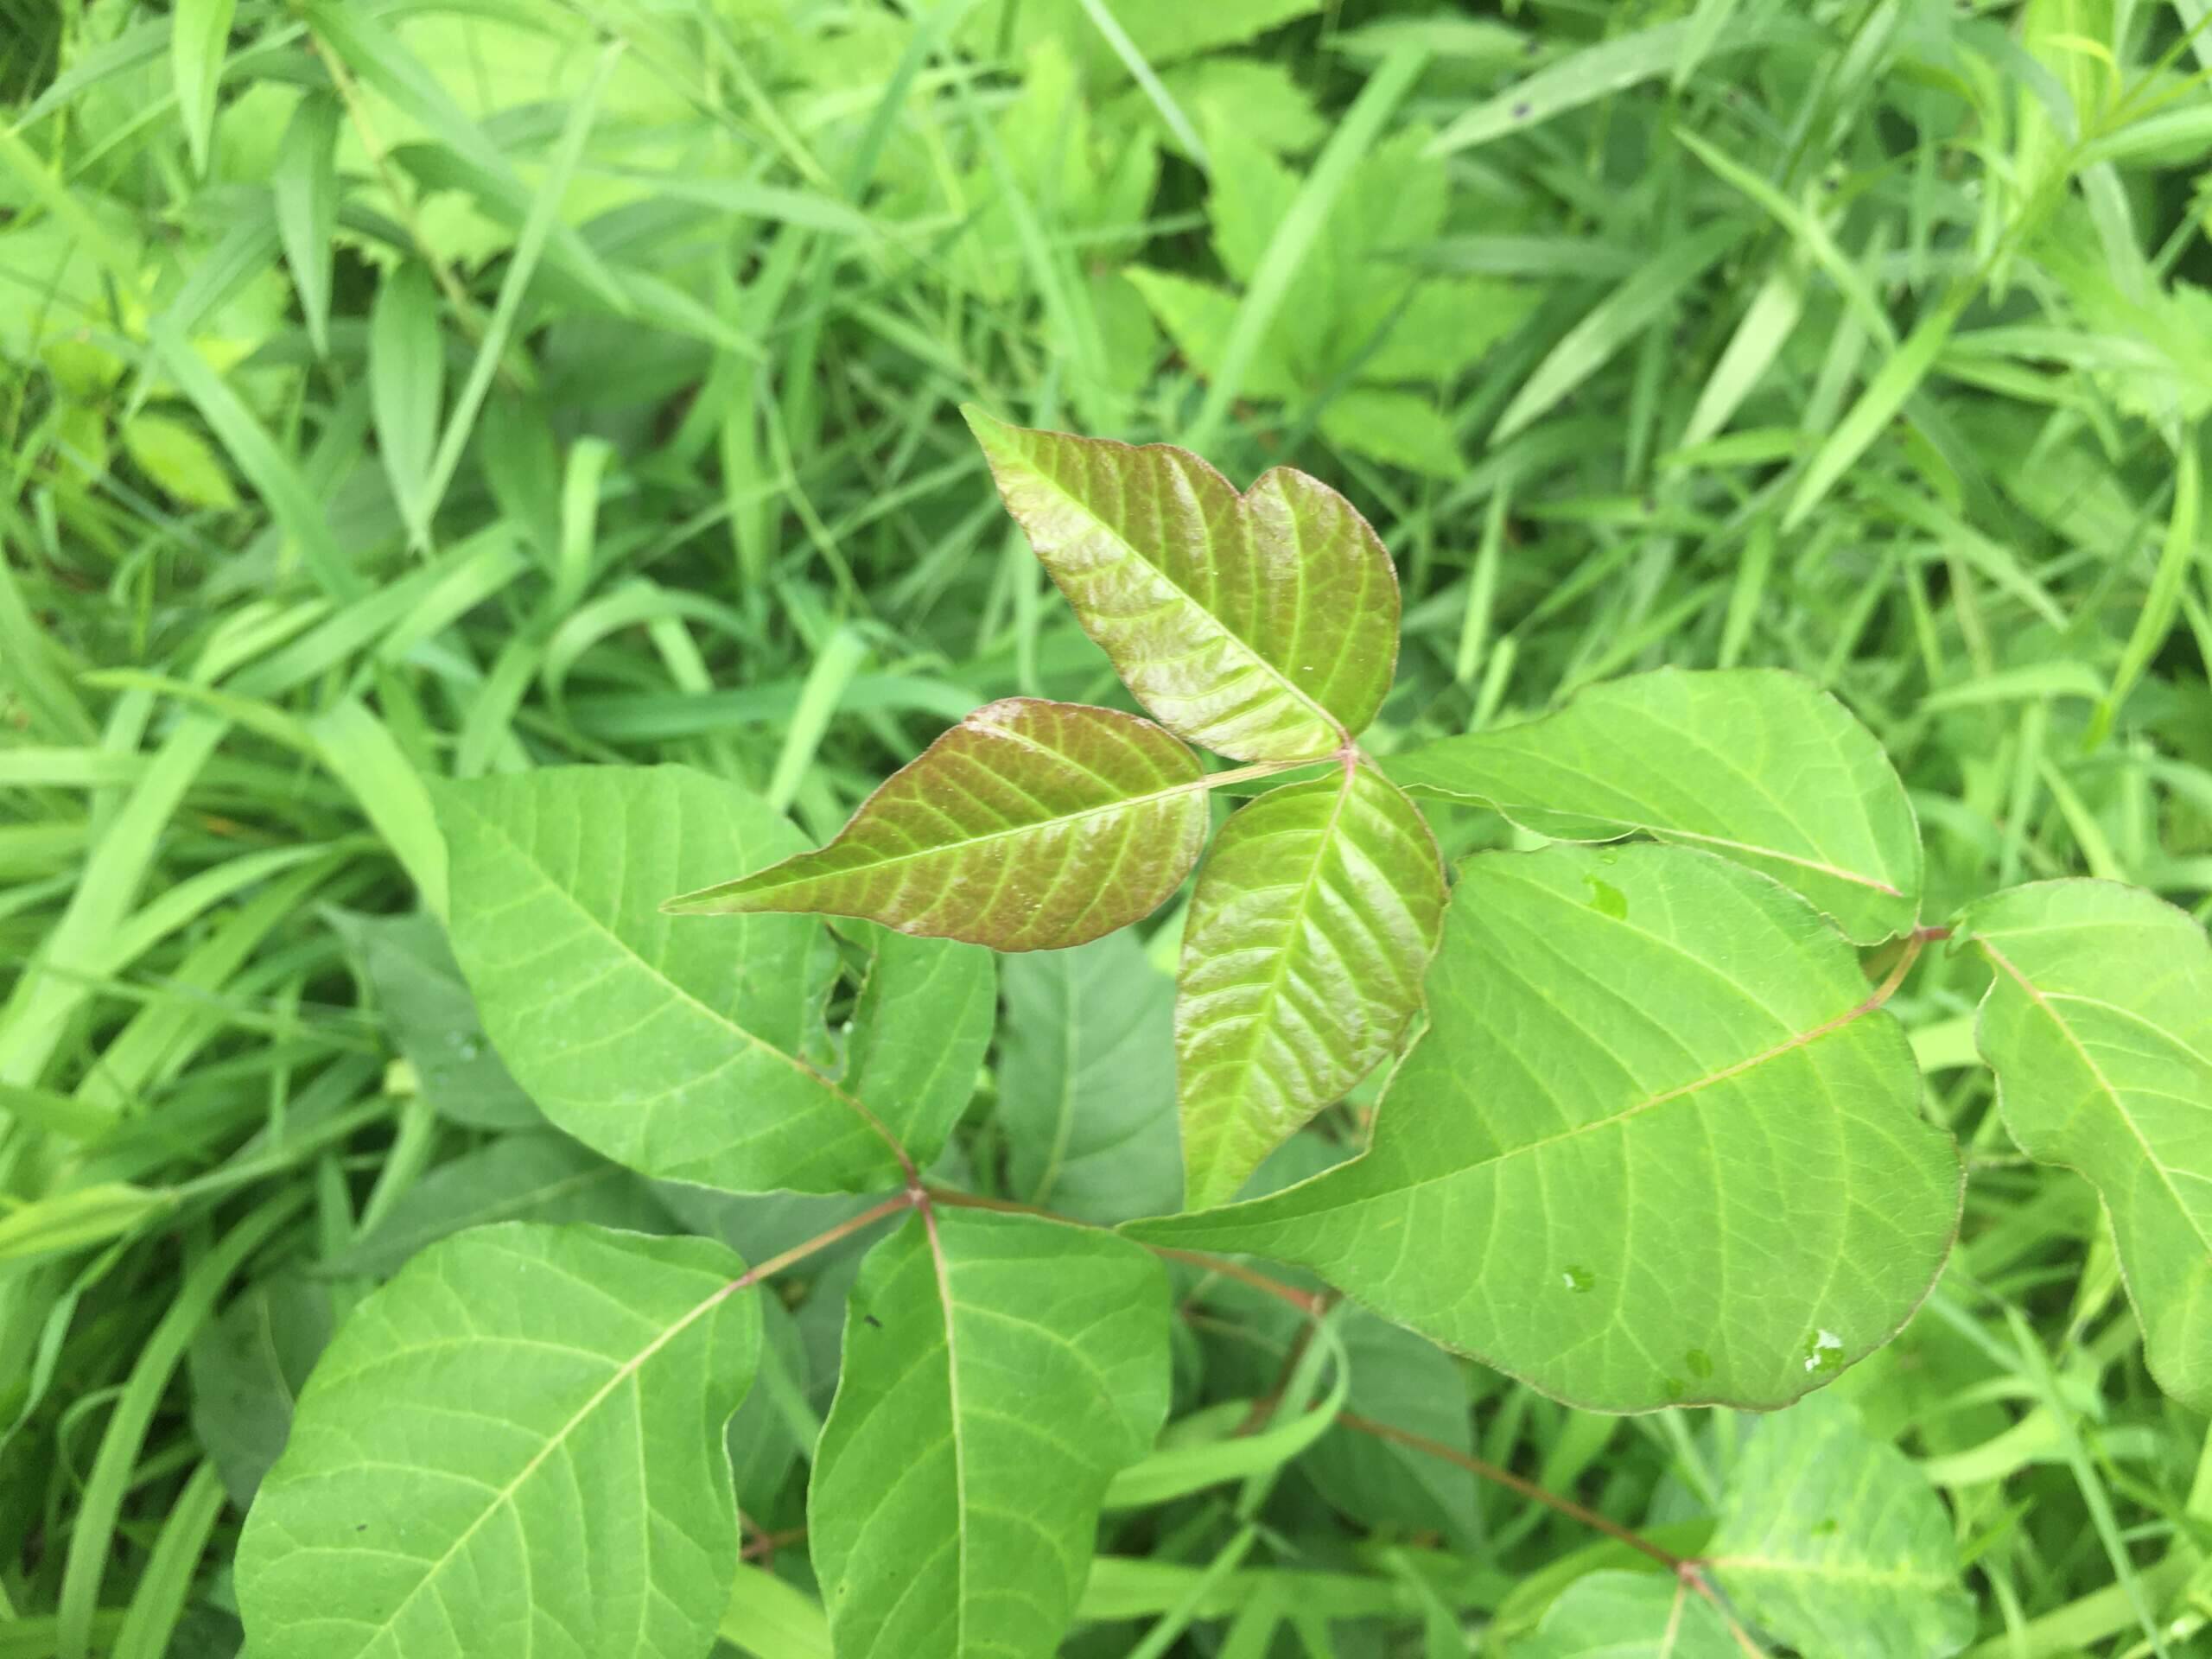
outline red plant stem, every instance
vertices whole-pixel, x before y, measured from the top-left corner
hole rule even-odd
[[[730,1287],[733,1291],[747,1289],[899,1211],[915,1207],[915,1200],[909,1193],[901,1193],[815,1236],[746,1270]]]
[[[1553,1492],[1501,1466],[1427,1437],[1346,1411],[1339,1413],[1335,1421],[1345,1427],[1439,1458],[1585,1524],[1644,1554],[1679,1574],[1691,1565],[1686,1560],[1629,1529],[1572,1499]]]
[[[1602,1515],[1494,1464],[1426,1437],[1344,1411],[1336,1420],[1349,1428],[1442,1459],[1618,1540],[1677,1573],[1708,1599],[1713,1594],[1692,1563]],[[1329,1296],[1305,1291],[1231,1259],[1160,1245],[1147,1245],[1155,1255],[1226,1277],[1281,1300],[1312,1319],[1318,1319],[1329,1306]],[[1073,1226],[1093,1225],[1027,1204],[934,1187],[918,1187],[809,1246],[798,1247],[803,1254],[893,1209],[910,1204],[925,1208],[931,1204],[1030,1215]],[[1876,994],[1885,1001],[1893,985]]]

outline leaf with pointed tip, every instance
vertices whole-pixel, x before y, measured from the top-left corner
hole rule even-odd
[[[1592,1573],[1575,1581],[1557,1599],[1533,1634],[1508,1645],[1506,1659],[1741,1659],[1743,1649],[1733,1641],[1719,1611],[1678,1576],[1611,1571]]]
[[[970,408],[963,411],[984,450],[1006,505],[1089,632],[1104,650],[1136,697],[1171,733],[1233,758],[1257,762],[1326,756],[1370,724],[1391,683],[1396,658],[1399,602],[1395,569],[1376,532],[1342,495],[1305,474],[1277,467],[1242,494],[1196,454],[1168,445],[1130,445],[1012,427]]]
[[[1077,1219],[1108,1224],[1176,1208],[1184,1186],[1177,1130],[1173,1047],[1173,982],[1153,964],[1134,935],[1123,931],[1065,951],[1033,953],[1009,959],[1003,967],[1007,1014],[1000,1040],[998,1120],[1006,1132],[1010,1196]]]
[[[1998,1077],[2000,1107],[2010,1135],[2031,1157],[2075,1168],[2095,1186],[2112,1220],[2121,1268],[2142,1327],[2149,1370],[2168,1393],[2200,1411],[2212,1410],[2212,941],[2190,916],[2146,893],[2101,880],[2063,880],[2021,887],[1974,904],[1961,916],[1958,932],[1982,951],[1996,972],[1978,1017],[1977,1044]]]
[[[1357,765],[1332,777],[1274,790],[1244,805],[1225,823],[1198,877],[1183,938],[1176,1019],[1179,1098],[1190,1207],[1205,1208],[1227,1202],[1269,1153],[1389,1055],[1419,1007],[1422,971],[1436,942],[1446,895],[1440,855],[1418,810],[1402,792],[1370,768]]]
[[[1588,688],[1553,715],[1511,728],[1453,737],[1389,758],[1383,769],[1413,796],[1488,805],[1533,831],[1555,839],[1594,842],[1639,832],[1702,848],[1741,861],[1800,891],[1857,942],[1869,944],[1909,930],[1916,920],[1923,862],[1915,818],[1901,783],[1877,741],[1838,701],[1802,677],[1772,669],[1691,671],[1667,669]]]
[[[671,913],[715,916],[813,911],[869,918],[910,934],[959,939],[1009,952],[1080,944],[1143,917],[1171,894],[1196,861],[1209,822],[1201,766],[1191,750],[1147,720],[1097,707],[1014,697],[977,709],[880,787],[830,843],[756,873],[668,900]]]
[[[810,1544],[840,1659],[1045,1659],[1057,1650],[1087,1577],[1097,1516],[1109,1479],[1149,1452],[1168,1408],[1168,1307],[1166,1274],[1148,1253],[1109,1234],[1024,1216],[942,1209],[916,1217],[869,1253],[849,1300],[840,1385],[819,1445],[809,1496]]]
[[[1567,845],[1475,857],[1463,869],[1425,988],[1430,1025],[1394,1076],[1364,1155],[1277,1195],[1214,1212],[1136,1224],[1128,1230],[1151,1242],[1274,1255],[1308,1266],[1380,1313],[1579,1406],[1626,1412],[1686,1401],[1783,1405],[1894,1335],[1932,1282],[1950,1243],[1960,1203],[1961,1167],[1950,1138],[1920,1119],[1917,1077],[1904,1034],[1869,993],[1855,952],[1796,894],[1738,865],[1694,849],[1646,844],[1603,851]]]
[[[808,917],[749,916],[721,928],[677,920],[660,912],[658,896],[727,870],[773,861],[801,839],[785,819],[747,792],[685,768],[561,767],[441,785],[435,798],[450,850],[452,944],[494,1046],[552,1122],[607,1156],[648,1175],[731,1191],[872,1192],[903,1180],[893,1135],[925,1166],[943,1146],[989,1035],[988,958],[929,942],[904,941],[895,971],[938,981],[925,995],[881,998],[881,1014],[939,1045],[944,1086],[912,1090],[913,1070],[893,1066],[881,1087],[861,1075],[842,1086],[810,1062],[823,1049],[823,1005],[836,970],[834,947],[820,923]]]
[[[721,1428],[750,1385],[760,1340],[757,1303],[734,1292],[742,1265],[725,1248],[706,1242],[512,1224],[461,1234],[426,1250],[346,1320],[303,1391],[285,1451],[261,1487],[238,1549],[237,1592],[252,1651],[266,1659],[472,1659],[486,1653],[624,1653],[655,1659],[695,1659],[711,1644],[739,1545]]]
[[[1706,1551],[1706,1567],[1740,1612],[1809,1659],[1941,1659],[1964,1646],[1977,1628],[1974,1602],[1961,1586],[1961,1567],[1952,1522],[1933,1487],[1902,1452],[1867,1433],[1846,1401],[1823,1394],[1760,1422],[1729,1478],[1719,1523]]]

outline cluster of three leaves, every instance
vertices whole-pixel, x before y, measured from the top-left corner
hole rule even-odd
[[[1230,1198],[1269,1152],[1390,1053],[1415,1011],[1446,901],[1442,861],[1418,809],[1355,747],[1394,678],[1399,607],[1394,566],[1375,532],[1342,496],[1305,474],[1278,467],[1243,494],[1189,452],[1016,429],[970,413],[1007,505],[1086,627],[1158,723],[1102,708],[1015,698],[980,709],[884,785],[827,847],[675,902],[692,914],[817,910],[1013,951],[1074,946],[1142,918],[1177,890],[1199,856],[1211,823],[1210,778],[1186,741],[1265,772],[1329,761],[1331,776],[1269,790],[1227,820],[1200,874],[1185,925],[1175,1029],[1188,1203],[1202,1208]]]

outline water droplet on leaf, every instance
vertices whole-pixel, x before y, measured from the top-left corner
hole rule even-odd
[[[1808,1339],[1804,1351],[1804,1370],[1809,1373],[1831,1373],[1839,1370],[1842,1363],[1843,1341],[1835,1332],[1823,1329],[1818,1330]]]
[[[1619,889],[1593,875],[1586,874],[1585,880],[1591,891],[1590,906],[1609,918],[1615,919],[1625,919],[1628,913],[1628,905],[1625,896]]]
[[[1562,1274],[1562,1281],[1567,1289],[1578,1294],[1586,1294],[1595,1288],[1595,1276],[1591,1269],[1585,1266],[1573,1265],[1567,1268]]]

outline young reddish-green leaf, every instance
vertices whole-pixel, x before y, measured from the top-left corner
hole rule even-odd
[[[425,1251],[345,1322],[302,1393],[286,1449],[262,1485],[238,1549],[237,1593],[253,1652],[275,1659],[469,1659],[490,1654],[629,1654],[678,1659],[705,1654],[726,1600],[739,1539],[721,1430],[751,1383],[760,1343],[758,1301],[737,1289],[743,1264],[712,1241],[512,1224],[459,1234]]]
[[[1999,1078],[2000,1107],[2012,1137],[2033,1158],[2075,1167],[2095,1186],[2112,1219],[2120,1265],[2142,1327],[2149,1369],[2168,1392],[2199,1410],[2212,1410],[2212,941],[2190,916],[2146,893],[2108,882],[2069,879],[2021,887],[1969,907],[1959,926],[1996,970],[1979,1017],[1978,1046]]]
[[[1911,928],[1917,916],[1923,859],[1914,815],[1897,777],[1874,738],[1833,697],[1803,677],[1775,669],[1692,672],[1664,669],[1586,690],[1557,713],[1522,725],[1453,737],[1389,759],[1384,769],[1413,796],[1489,805],[1537,833],[1563,840],[1604,840],[1638,831],[1714,851],[1750,864],[1802,893],[1858,943],[1874,943]]]
[[[1200,852],[1208,823],[1203,772],[1192,752],[1150,721],[1106,709],[1016,697],[979,709],[879,788],[829,844],[751,874],[667,901],[671,913],[707,915],[814,911],[870,918],[910,934],[962,939],[1008,952],[1076,945],[1147,915],[1179,886]]]
[[[1147,1241],[1274,1255],[1307,1265],[1382,1313],[1573,1403],[1633,1411],[1690,1400],[1773,1407],[1794,1399],[1890,1339],[1935,1279],[1959,1213],[1960,1166],[1950,1138],[1920,1118],[1918,1079],[1904,1034],[1867,985],[1856,952],[1801,898],[1756,873],[1696,849],[1645,844],[1605,851],[1558,844],[1532,854],[1485,854],[1464,868],[1425,988],[1429,1027],[1394,1076],[1366,1154],[1277,1195],[1215,1212],[1135,1224]]]
[[[1168,1306],[1165,1273],[1149,1254],[1108,1233],[1023,1216],[944,1209],[912,1220],[867,1257],[849,1304],[840,1386],[819,1443],[809,1494],[810,1548],[841,1659],[1041,1659],[1056,1653],[1087,1576],[1099,1510],[1110,1478],[1149,1452],[1169,1404]]]
[[[1410,799],[1368,766],[1353,766],[1335,777],[1277,789],[1246,804],[1226,823],[1200,874],[1184,934],[1176,1021],[1179,1103],[1190,1207],[1226,1203],[1268,1154],[1388,1055],[1419,1005],[1422,971],[1435,944],[1446,899],[1443,868],[1433,839]]]
[[[1274,467],[1243,494],[1194,454],[1166,445],[1136,446],[1012,427],[971,409],[966,410],[1007,506],[1090,635],[1102,645],[1139,700],[1173,733],[1229,756],[1254,761],[1320,758],[1370,723],[1393,680],[1400,606],[1394,568],[1374,531],[1341,494],[1300,472]]]

